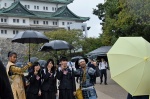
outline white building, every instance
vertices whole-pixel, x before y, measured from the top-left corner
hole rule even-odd
[[[82,23],[90,19],[88,18],[90,17],[82,17],[78,16],[71,11],[67,6],[69,4],[73,2],[73,0],[0,0],[0,37],[5,38],[12,38],[19,32],[27,30],[35,30],[43,33],[43,32],[52,30],[60,28],[64,28],[68,26],[69,24]]]

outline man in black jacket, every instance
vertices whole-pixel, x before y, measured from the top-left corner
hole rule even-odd
[[[73,69],[69,69],[67,65],[67,59],[66,57],[62,57],[60,60],[60,65],[61,65],[59,69],[57,71],[57,78],[60,82],[59,89],[59,99],[75,99],[75,96],[76,92],[75,94],[76,89],[75,78],[74,74]]]
[[[14,99],[11,87],[9,81],[8,76],[7,76],[5,68],[2,62],[0,60],[0,99]]]

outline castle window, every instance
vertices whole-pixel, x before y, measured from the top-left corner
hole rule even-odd
[[[4,22],[7,22],[7,19],[4,19]]]
[[[44,26],[45,25],[48,25],[48,21],[43,21]]]
[[[18,30],[13,30],[13,34],[16,35],[14,34],[18,34]]]
[[[29,9],[31,7],[29,5],[25,5],[25,8]]]
[[[43,21],[43,24],[45,24],[45,21]]]
[[[35,20],[34,21],[33,20],[34,24],[39,24],[39,21]]]
[[[62,22],[62,25],[65,25],[65,22]]]
[[[7,34],[7,30],[1,30],[1,34]]]
[[[13,29],[13,34],[15,34],[15,31]]]
[[[5,7],[7,7],[7,3],[5,3]]]
[[[47,26],[48,25],[48,21],[46,21]]]
[[[46,10],[48,10],[48,7],[46,7]]]
[[[3,18],[1,18],[1,22],[3,22]]]
[[[13,19],[13,23],[19,23],[19,19]]]
[[[23,23],[25,23],[25,19],[23,19]]]
[[[7,30],[5,30],[5,34],[7,34]]]
[[[67,22],[67,25],[72,24],[72,22]]]
[[[17,19],[17,23],[19,23],[19,19]]]
[[[53,25],[57,25],[57,22],[53,22]]]
[[[3,34],[3,30],[1,30],[1,34]]]
[[[52,7],[52,11],[54,11],[54,9],[56,8]]]
[[[16,21],[16,19],[13,19],[14,24]]]
[[[39,9],[39,6],[37,6],[37,9]]]
[[[25,5],[25,8],[27,8],[27,5]]]

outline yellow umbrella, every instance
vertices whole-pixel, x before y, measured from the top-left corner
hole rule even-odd
[[[120,37],[109,51],[107,54],[110,67],[111,77],[114,81],[115,81],[128,92],[134,96],[143,95],[150,95],[150,56],[150,44],[146,40],[141,37]]]

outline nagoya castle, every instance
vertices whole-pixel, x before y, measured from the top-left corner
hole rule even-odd
[[[73,0],[0,0],[0,37],[3,38],[12,38],[18,33],[22,31],[29,30],[33,30],[38,31],[42,33],[53,30],[57,29],[64,28],[68,25],[75,23],[82,23],[90,19],[88,18],[90,17],[82,17],[77,15],[70,10],[67,6],[68,4],[73,3]]]

